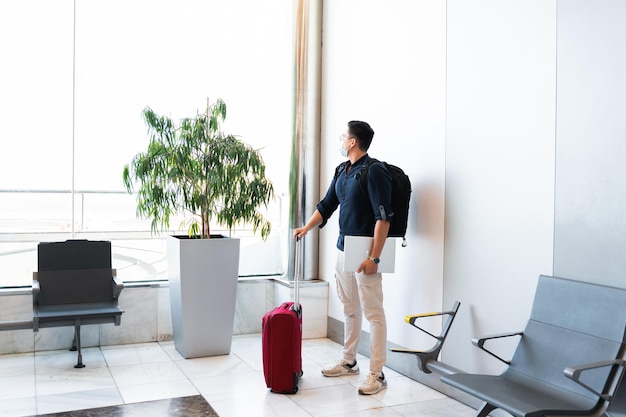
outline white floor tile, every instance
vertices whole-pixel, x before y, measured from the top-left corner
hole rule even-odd
[[[77,410],[103,407],[123,404],[122,398],[116,388],[107,388],[105,389],[67,392],[53,395],[38,395],[37,400],[37,414],[46,414]]]
[[[163,342],[159,342],[159,344],[166,353],[167,353],[171,360],[176,361],[185,359],[176,349],[173,341],[167,341]]]
[[[215,401],[239,401],[246,402],[253,398],[263,397],[267,395],[268,391],[262,372],[255,371],[250,372],[226,375],[194,378],[193,383],[206,400],[212,404]]]
[[[87,367],[79,369],[49,371],[45,373],[40,373],[37,369],[35,379],[37,394],[39,396],[96,390],[103,389],[115,388],[115,383],[108,368],[90,368]]]
[[[321,364],[325,365],[336,361],[342,358],[342,346],[328,339],[311,339],[309,340],[304,340],[303,343],[302,352],[303,360],[306,359],[311,363]]]
[[[177,366],[191,379],[202,377],[250,372],[255,371],[235,355],[223,355],[217,356],[176,361]]]
[[[171,360],[169,355],[164,350],[159,343],[154,342],[152,343],[126,345],[101,347],[101,349],[108,366],[112,367],[117,366],[151,363],[162,362],[167,362]]]
[[[187,380],[186,375],[172,362],[160,362],[156,363],[111,367],[110,371],[117,386],[124,387],[136,385],[140,385],[157,382],[164,382],[182,380]]]
[[[0,405],[1,415],[4,417],[10,417],[31,416],[37,414],[37,398],[34,396],[30,397],[20,397],[16,398],[4,399],[0,400]]]
[[[245,401],[231,401],[227,400],[217,401],[212,401],[210,404],[220,417],[246,417],[250,416],[259,417],[312,417],[309,413],[297,405],[291,399],[295,396],[288,395],[268,393],[260,397],[253,397]]]
[[[343,384],[334,386],[300,391],[291,397],[293,401],[314,417],[321,417],[352,413],[383,407],[381,403],[371,396],[367,396],[359,395],[355,387],[350,384]]]
[[[385,407],[386,408],[377,408],[360,411],[352,413],[343,413],[332,416],[334,417],[404,417],[400,413],[391,408]],[[447,417],[452,417],[451,415]]]
[[[198,395],[198,391],[190,381],[185,379],[176,381],[157,382],[141,385],[136,385],[118,388],[125,403],[133,403],[158,400],[163,399],[180,397]]]
[[[13,399],[16,398],[24,398],[36,396],[34,369],[28,372],[28,374],[5,377],[0,378],[0,401]]]
[[[232,340],[231,351],[235,353],[248,352],[261,352],[262,346],[262,339],[260,335],[237,335],[239,336],[234,336]]]
[[[25,353],[23,354],[12,354],[0,356],[0,375],[3,377],[17,376],[21,375],[30,374],[34,375],[34,353]]]
[[[393,407],[393,409],[405,417],[471,417],[476,414],[476,410],[469,407],[451,398],[446,397],[442,399],[420,402]]]
[[[238,354],[230,353],[237,356],[244,363],[248,366],[255,371],[263,371],[263,359],[261,353],[236,353]]]
[[[260,337],[234,337],[230,353],[238,357],[249,366],[256,371],[263,371],[262,342]]]

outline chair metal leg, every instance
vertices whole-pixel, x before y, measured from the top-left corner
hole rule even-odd
[[[81,343],[80,336],[80,323],[75,324],[75,340],[76,348],[78,352],[78,357],[77,364],[73,367],[78,368],[84,368],[85,366],[82,361]]]
[[[609,405],[605,413],[605,416],[612,417],[622,417],[626,416],[626,384],[624,380],[622,380],[615,393],[613,399]]]
[[[482,406],[478,411],[475,417],[487,417],[491,411],[495,410],[497,407],[494,406],[486,402],[485,401]]]

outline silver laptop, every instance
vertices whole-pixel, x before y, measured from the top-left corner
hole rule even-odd
[[[373,237],[354,236],[345,236],[344,247],[344,271],[349,272],[353,272],[357,270],[361,263],[369,257],[373,241]],[[380,257],[380,262],[378,265],[378,272],[383,273],[395,273],[395,254],[397,238],[387,238]]]

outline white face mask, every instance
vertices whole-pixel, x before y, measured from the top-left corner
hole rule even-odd
[[[344,145],[346,144],[345,135],[341,135],[340,138],[340,152],[342,156],[342,157],[346,158],[348,155],[348,149],[345,149]]]
[[[348,155],[348,150],[344,148],[343,143],[341,143],[340,146],[340,152],[342,157],[346,158]]]

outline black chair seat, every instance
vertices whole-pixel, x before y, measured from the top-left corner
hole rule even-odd
[[[117,317],[121,316],[124,311],[120,308],[110,303],[91,303],[89,304],[78,304],[56,305],[40,306],[34,314],[34,319],[39,322],[39,327],[47,327],[45,322],[54,322],[54,326],[48,327],[58,327],[65,320],[67,326],[74,325],[76,320],[81,320],[81,324],[115,323]]]

